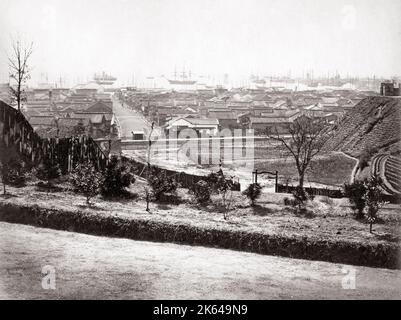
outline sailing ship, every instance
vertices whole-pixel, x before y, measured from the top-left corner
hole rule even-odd
[[[93,80],[97,83],[101,85],[112,85],[117,79],[117,78],[107,74],[104,72],[102,72],[102,73],[94,75]]]
[[[174,79],[167,79],[170,85],[193,85],[197,83],[197,81],[191,79],[191,72],[190,70],[188,76],[184,69],[178,79],[176,70],[174,73]]]

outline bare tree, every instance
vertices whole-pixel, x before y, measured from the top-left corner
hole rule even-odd
[[[147,174],[146,178],[149,183],[149,179],[151,171],[151,153],[152,139],[151,141],[152,134],[154,130],[154,122],[152,122],[150,131],[148,137],[147,159]],[[148,186],[145,186],[144,188],[145,192],[146,206],[146,211],[149,212],[150,210],[149,205],[151,198],[151,192]]]
[[[303,190],[304,180],[305,174],[312,160],[321,150],[325,142],[329,137],[332,131],[330,126],[324,120],[310,116],[303,116],[296,119],[292,123],[282,126],[283,129],[281,134],[276,126],[267,131],[269,138],[281,143],[292,157],[294,158],[299,178],[298,186]]]
[[[26,81],[30,79],[30,72],[28,64],[28,60],[31,55],[33,51],[33,43],[30,43],[30,45],[25,45],[21,43],[22,42],[18,40],[12,43],[12,53],[8,58],[10,77],[14,80],[15,84],[10,86],[11,93],[13,100],[17,102],[17,106],[19,111],[21,110],[21,103],[26,100],[24,88]]]

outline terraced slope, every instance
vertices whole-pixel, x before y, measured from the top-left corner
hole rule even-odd
[[[398,157],[392,156],[388,156],[384,163],[384,167],[385,171],[384,174],[386,179],[385,179],[392,187],[394,189],[400,194],[401,192],[401,159]]]
[[[370,173],[372,177],[375,175],[381,177],[383,182],[382,187],[385,192],[389,194],[401,194],[401,159],[395,156],[391,156],[387,154],[378,154],[373,157],[370,164]]]
[[[401,108],[401,98],[377,96],[375,97],[369,97],[362,100],[353,108],[347,112],[342,120],[337,126],[333,138],[326,144],[325,149],[327,150],[342,151],[355,157],[358,157],[362,151],[368,148],[373,148],[380,153],[394,153],[401,150],[400,144]]]

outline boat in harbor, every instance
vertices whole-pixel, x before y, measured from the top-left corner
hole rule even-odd
[[[167,79],[170,85],[180,85],[182,86],[193,85],[197,83],[197,81],[192,79],[191,76],[191,72],[190,70],[188,75],[185,71],[184,69],[178,78],[176,70],[174,73],[174,79]]]
[[[116,77],[109,75],[104,72],[97,74],[94,75],[93,80],[97,83],[101,85],[112,85],[117,79]]]

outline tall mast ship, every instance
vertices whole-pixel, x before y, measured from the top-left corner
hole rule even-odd
[[[112,85],[117,79],[116,77],[109,75],[104,72],[100,73],[98,73],[94,75],[93,80],[100,85]]]
[[[194,85],[197,81],[191,79],[191,72],[190,70],[188,76],[185,71],[184,69],[183,71],[180,78],[177,78],[177,73],[175,70],[174,75],[174,79],[167,79],[170,85]]]

